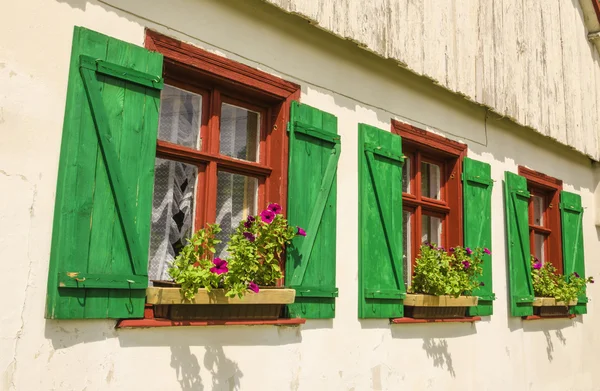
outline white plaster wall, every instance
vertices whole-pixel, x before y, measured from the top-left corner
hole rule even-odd
[[[505,169],[516,172],[518,163],[563,179],[566,189],[582,194],[584,207],[585,245],[588,273],[600,281],[600,267],[594,257],[600,250],[598,235],[594,223],[594,191],[596,184],[590,161],[582,155],[495,115],[486,115],[486,110],[356,47],[258,1],[174,0],[167,3],[138,0],[112,0],[105,2],[78,0],[34,0],[6,4],[0,30],[0,262],[4,272],[0,292],[4,305],[0,315],[0,390],[9,390],[285,390],[599,390],[600,308],[600,284],[590,286],[589,314],[574,319],[526,322],[508,317],[502,180]],[[72,30],[74,25],[81,25],[141,45],[146,26],[295,82],[302,85],[302,101],[337,115],[343,143],[339,171],[337,284],[340,290],[335,320],[310,320],[302,327],[223,327],[114,330],[114,321],[47,321],[43,318],[54,199]],[[495,314],[475,324],[391,325],[385,320],[357,320],[357,123],[363,122],[389,130],[391,118],[401,119],[469,144],[469,156],[490,162],[495,182],[493,220]]]

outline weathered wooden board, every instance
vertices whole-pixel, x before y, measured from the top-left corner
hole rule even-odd
[[[440,296],[436,296],[423,294],[407,294],[404,300],[404,305],[407,306],[430,307],[465,307],[476,306],[478,302],[478,297],[474,296],[462,296],[456,297],[444,295]]]
[[[459,1],[408,0],[367,1],[345,0],[311,1],[289,0],[264,0],[288,12],[301,15],[320,27],[342,38],[350,40],[382,57],[395,60],[417,74],[429,77],[442,86],[536,131],[600,161],[597,126],[600,110],[600,96],[596,89],[600,73],[598,53],[593,44],[588,41],[586,27],[593,28],[593,7],[581,7],[580,2],[504,0],[500,1],[463,0]]]
[[[213,289],[209,292],[205,289],[200,289],[192,301],[184,301],[179,288],[148,287],[146,291],[146,302],[150,304],[290,304],[294,302],[295,294],[295,289],[261,289],[258,293],[248,292],[241,298],[236,297],[232,298],[226,297],[223,289]]]
[[[551,306],[566,306],[565,302],[560,301],[556,301],[556,299],[551,297],[536,297],[534,300],[533,305],[534,307]],[[568,306],[573,306],[577,305],[577,300],[573,300],[568,303]]]

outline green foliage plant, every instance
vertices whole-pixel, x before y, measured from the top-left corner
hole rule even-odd
[[[442,247],[438,247],[434,244],[423,244],[420,249],[416,262],[412,284],[410,289],[411,293],[420,293],[438,296],[445,295],[456,297],[463,295],[469,295],[475,289],[483,284],[478,281],[483,272],[483,253],[491,254],[488,249],[477,248],[473,249],[458,247],[451,248],[447,251]]]
[[[199,288],[205,288],[209,291],[213,288],[217,288],[222,282],[223,276],[210,270],[215,267],[213,256],[215,252],[215,246],[222,241],[215,238],[221,230],[218,224],[208,224],[206,227],[195,232],[169,267],[168,272],[175,282],[181,285],[181,290],[183,297],[187,300],[192,300],[196,294]]]
[[[543,264],[536,258],[532,254],[531,259],[531,272],[535,297],[550,297],[555,298],[557,302],[564,302],[567,306],[570,301],[576,301],[579,295],[583,293],[587,283],[594,283],[593,277],[584,278],[575,272],[566,277],[560,274],[552,264],[547,262]]]

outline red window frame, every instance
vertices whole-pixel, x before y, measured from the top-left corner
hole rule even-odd
[[[167,84],[202,95],[201,150],[190,148],[164,141],[157,141],[157,156],[195,165],[199,168],[197,186],[195,227],[203,227],[207,223],[214,223],[216,219],[217,191],[217,174],[218,170],[259,178],[258,209],[264,208],[268,202],[278,202],[286,211],[287,189],[288,140],[286,130],[291,102],[300,98],[300,86],[296,84],[217,55],[150,30],[146,30],[145,48],[159,52],[164,56],[163,76]],[[219,154],[220,111],[222,102],[234,104],[261,113],[260,157],[258,162],[246,161]]]
[[[433,133],[392,119],[392,133],[402,136],[402,146],[404,155],[411,158],[411,193],[403,193],[403,210],[413,212],[413,223],[411,227],[411,247],[416,250],[411,254],[411,264],[414,270],[415,261],[421,244],[422,216],[424,211],[429,215],[443,217],[442,228],[442,243],[437,244],[446,248],[463,245],[463,201],[461,176],[462,172],[462,162],[467,152],[467,145],[454,141]],[[440,165],[441,181],[440,186],[441,200],[423,197],[421,193],[421,177],[420,166],[422,160]]]
[[[530,246],[532,255],[534,253],[535,237],[536,233],[544,235],[546,238],[544,245],[545,262],[551,263],[561,275],[563,272],[563,267],[562,244],[559,199],[563,184],[561,180],[546,175],[519,165],[518,170],[518,174],[526,178],[528,190],[532,196],[534,195],[542,198],[544,203],[543,222],[541,226],[534,224],[534,206],[533,197],[530,198],[528,207],[529,219]]]

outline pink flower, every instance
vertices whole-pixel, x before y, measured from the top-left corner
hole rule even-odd
[[[258,293],[259,291],[259,286],[254,282],[250,282],[248,286],[248,289],[254,292],[254,293]]]
[[[297,227],[297,235],[306,237],[306,231],[302,228],[298,226]]]
[[[465,270],[469,269],[470,265],[470,262],[466,260],[462,262],[463,266]]]
[[[268,205],[267,209],[271,211],[276,215],[281,213],[282,212],[282,208],[279,204],[275,203],[272,203]]]
[[[468,246],[465,250],[467,255],[471,255],[472,253],[472,251]]]
[[[246,228],[250,228],[255,220],[255,218],[254,217],[249,215],[244,225]]]
[[[451,247],[449,250],[450,253],[454,253],[455,249],[454,247]]]
[[[581,276],[576,272],[574,272],[575,277],[578,278]]]
[[[542,263],[538,260],[533,264],[533,268],[537,270],[541,269],[542,267]]]
[[[243,232],[244,237],[251,242],[254,242],[256,239],[255,235],[249,232]]]
[[[483,252],[486,254],[491,255],[491,251],[487,248],[484,248]]]
[[[228,272],[227,261],[223,260],[219,258],[212,259],[215,266],[216,267],[211,268],[210,271],[218,275]]]
[[[272,222],[275,217],[275,213],[272,211],[268,209],[263,211],[262,211],[260,215],[263,222],[269,224]]]

